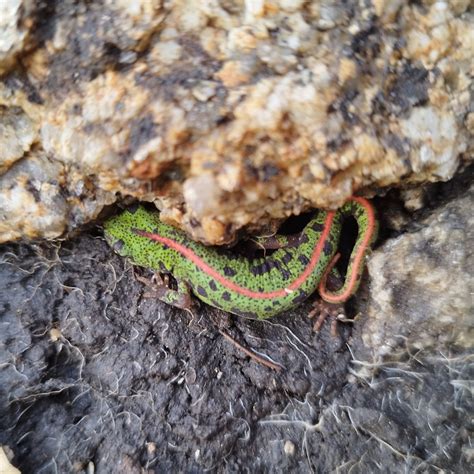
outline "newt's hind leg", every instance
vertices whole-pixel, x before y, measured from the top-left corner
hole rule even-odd
[[[139,275],[135,275],[137,280],[145,284],[150,291],[144,294],[144,297],[151,298],[156,298],[165,303],[178,308],[188,310],[190,311],[192,306],[193,302],[190,290],[188,286],[185,282],[177,280],[177,288],[176,290],[169,288],[169,281],[166,274],[164,280],[159,274],[155,274],[152,280],[147,279]]]
[[[313,331],[319,333],[321,328],[329,316],[331,320],[331,327],[330,331],[332,337],[338,337],[337,324],[339,319],[344,316],[344,308],[342,304],[330,304],[320,299],[319,299],[313,303],[313,308],[308,314],[308,318],[313,318],[317,316],[316,320],[313,326]]]
[[[345,311],[343,303],[336,303],[338,304],[329,303],[321,299],[317,299],[313,304],[313,309],[308,314],[309,318],[316,318],[313,328],[313,332],[319,332],[324,323],[328,317],[331,319],[331,336],[338,337],[337,324],[338,320],[345,319]],[[333,269],[327,278],[326,286],[332,290],[339,288],[342,284],[342,277],[336,269]]]

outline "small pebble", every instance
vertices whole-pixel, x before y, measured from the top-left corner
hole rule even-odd
[[[289,440],[287,440],[284,445],[284,450],[285,454],[289,456],[293,456],[295,453],[295,446],[293,442]]]

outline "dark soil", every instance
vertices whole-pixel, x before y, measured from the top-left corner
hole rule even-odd
[[[229,316],[203,305],[193,315],[144,297],[144,286],[136,281],[131,265],[113,254],[101,237],[87,234],[66,242],[54,244],[2,246],[0,256],[0,445],[9,445],[14,455],[12,462],[25,473],[92,472],[105,473],[174,472],[440,472],[472,472],[468,464],[471,454],[461,447],[467,446],[473,407],[469,354],[457,353],[454,349],[436,352],[436,357],[407,355],[405,360],[381,364],[369,379],[353,375],[360,365],[351,355],[361,342],[358,336],[360,318],[353,324],[339,325],[340,338],[331,337],[328,323],[319,334],[312,333],[312,321],[305,316],[310,310],[310,303],[264,323]],[[279,372],[258,364],[221,336],[219,327],[246,347],[265,355],[284,367]]]

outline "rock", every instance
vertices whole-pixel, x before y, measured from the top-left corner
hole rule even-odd
[[[474,264],[474,219],[472,213],[474,186],[465,195],[443,206],[417,224],[415,229],[388,241],[375,251],[368,265],[371,280],[370,293],[361,333],[365,349],[356,352],[356,358],[370,359],[376,362],[408,352],[421,351],[444,351],[448,346],[466,350],[473,347],[474,339],[474,310],[472,297],[473,289],[472,269]]]
[[[283,218],[315,207],[336,208],[355,192],[370,195],[393,186],[401,187],[451,178],[461,163],[473,159],[473,114],[469,115],[473,32],[469,2],[369,2],[357,6],[343,1],[205,2],[120,1],[62,2],[33,8],[33,2],[5,1],[0,30],[4,32],[0,52],[0,103],[4,119],[0,126],[3,174],[18,161],[33,161],[28,178],[12,183],[17,174],[4,175],[0,194],[7,197],[11,186],[23,195],[29,193],[25,183],[41,180],[38,166],[46,155],[58,174],[53,178],[47,171],[50,194],[61,195],[69,212],[58,211],[47,202],[20,215],[18,206],[4,201],[0,203],[2,223],[1,242],[21,238],[54,238],[97,216],[105,204],[128,196],[157,204],[164,220],[187,231],[194,238],[210,244],[228,244],[244,231],[257,232]],[[88,203],[75,191],[79,182],[88,182]],[[213,184],[200,198],[196,193],[204,178]]]
[[[6,240],[14,240],[24,237],[53,239],[96,218],[97,214],[104,206],[112,203],[114,199],[113,194],[104,191],[94,183],[94,178],[75,172],[73,167],[66,168],[65,164],[51,159],[43,152],[37,153],[27,159],[19,161],[0,177],[0,234]],[[62,192],[64,188],[68,189],[67,193]]]
[[[26,44],[30,30],[34,23],[33,14],[35,7],[35,2],[31,0],[3,0],[0,5],[0,75],[6,72],[13,66],[16,56],[21,53]]]
[[[5,474],[20,474],[20,471],[10,464],[9,460],[6,454],[5,453],[5,447],[0,446],[0,473]]]
[[[6,171],[14,163],[25,155],[30,149],[37,136],[36,130],[34,129],[33,122],[22,109],[14,106],[9,108],[0,106],[0,141],[2,144],[0,151],[0,174]]]
[[[286,440],[284,444],[284,453],[289,456],[293,456],[295,453],[296,448],[293,442],[289,440]]]

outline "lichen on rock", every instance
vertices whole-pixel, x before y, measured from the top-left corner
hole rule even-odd
[[[9,118],[0,130],[0,148],[8,149],[3,158],[3,173],[17,161],[37,160],[46,155],[58,171],[56,189],[68,211],[47,204],[44,216],[32,207],[25,226],[12,203],[10,185],[28,194],[27,186],[2,179],[0,190],[1,241],[20,238],[55,237],[98,215],[103,206],[125,196],[156,203],[164,221],[183,228],[194,238],[213,245],[234,241],[238,230],[258,231],[286,217],[315,207],[336,208],[353,193],[373,194],[383,188],[451,178],[461,163],[472,158],[472,118],[469,89],[472,82],[472,12],[467,1],[435,2],[374,2],[361,5],[344,2],[284,0],[248,2],[153,1],[129,2],[102,1],[73,4],[66,2],[32,10],[27,2],[14,2],[27,30],[9,51],[0,81],[0,105]],[[75,190],[84,181],[89,181],[87,213]],[[71,220],[78,213],[85,218]]]

